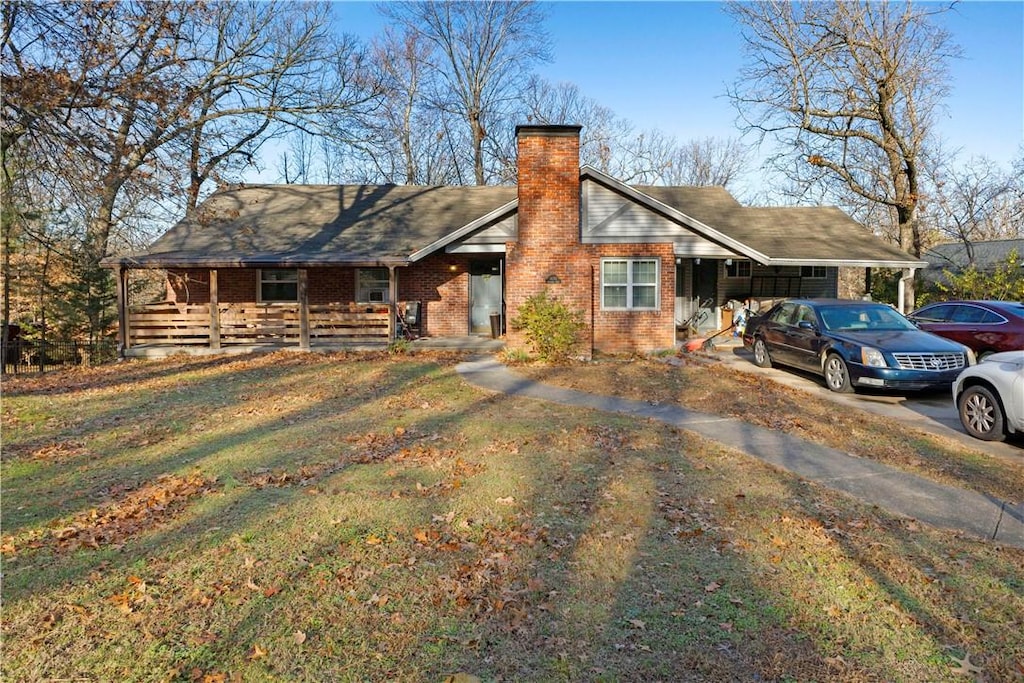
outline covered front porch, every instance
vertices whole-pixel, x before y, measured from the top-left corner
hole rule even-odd
[[[398,301],[397,267],[393,264],[369,263],[361,271],[373,276],[361,278],[359,269],[313,269],[276,263],[270,268],[206,267],[168,270],[167,298],[159,302],[135,304],[131,302],[129,276],[133,269],[120,265],[115,268],[117,285],[118,343],[122,356],[134,356],[133,349],[149,347],[205,348],[213,352],[230,347],[249,347],[267,345],[292,346],[302,350],[325,345],[386,344],[399,337],[411,339],[419,329],[420,302]],[[361,292],[359,282],[367,281],[369,290]]]

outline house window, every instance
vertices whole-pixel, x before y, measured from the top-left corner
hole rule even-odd
[[[294,302],[298,300],[298,269],[261,269],[259,273],[259,302]]]
[[[826,266],[801,266],[801,277],[805,279],[826,279]]]
[[[601,261],[601,305],[603,309],[649,310],[657,310],[659,299],[659,261],[655,259],[606,259]]]
[[[387,268],[358,268],[356,272],[356,302],[361,303],[383,303],[388,301],[389,283],[389,273]]]
[[[726,278],[749,278],[751,275],[751,261],[747,260],[732,260],[732,263],[726,262]]]

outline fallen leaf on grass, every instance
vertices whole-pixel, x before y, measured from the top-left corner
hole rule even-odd
[[[249,659],[254,661],[262,658],[266,656],[267,652],[258,644],[254,644],[253,649],[248,658]]]
[[[640,630],[645,630],[646,626],[645,622],[639,619],[629,619],[628,623],[633,627]]]
[[[704,587],[705,592],[711,593],[715,592],[721,588],[721,584],[714,581],[711,582]]]
[[[30,548],[40,548],[48,544],[54,545],[57,551],[69,552],[84,548],[98,549],[103,546],[121,546],[128,538],[152,528],[166,519],[182,511],[192,498],[210,493],[216,482],[194,472],[183,476],[167,474],[160,476],[152,483],[130,492],[120,499],[63,520],[57,528],[46,531],[33,531],[22,537],[6,539],[12,545],[19,543]]]
[[[302,645],[306,641],[307,637],[306,633],[301,631],[295,631],[293,634],[293,642],[297,645]]]

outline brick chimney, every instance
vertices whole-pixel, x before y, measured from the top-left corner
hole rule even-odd
[[[580,223],[580,125],[521,125],[516,128],[518,155],[518,240],[507,245],[506,266],[506,294],[507,314],[510,320],[515,318],[519,305],[528,298],[546,289],[550,296],[558,298],[571,308],[581,312],[588,325],[582,336],[587,343],[580,353],[589,357],[592,290],[591,265],[587,249],[581,244]],[[510,341],[518,345],[524,340],[509,327]]]

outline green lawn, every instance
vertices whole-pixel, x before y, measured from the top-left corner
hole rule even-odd
[[[1024,553],[897,519],[693,435],[663,425],[477,391],[458,378],[451,356],[283,355],[128,363],[4,382],[2,483],[4,680],[205,681],[440,681],[460,671],[485,680],[542,681],[770,680],[1009,681],[1024,679]],[[932,442],[908,438],[897,457],[931,463],[948,456]],[[660,367],[666,382],[684,370]]]

